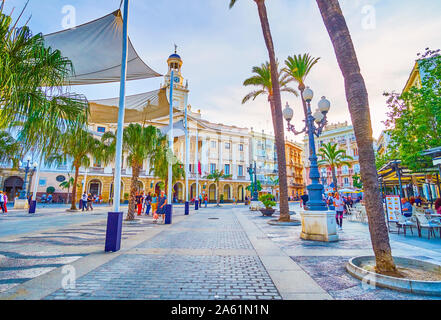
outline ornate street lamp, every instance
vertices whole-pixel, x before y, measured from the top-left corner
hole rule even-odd
[[[310,158],[309,156],[310,164],[310,171],[309,176],[312,182],[307,188],[309,195],[309,201],[307,204],[308,209],[312,211],[326,211],[327,209],[326,203],[323,200],[322,195],[324,191],[324,187],[320,182],[320,174],[318,168],[317,158],[315,144],[315,136],[319,137],[322,134],[323,130],[327,124],[327,114],[330,109],[330,102],[324,97],[322,97],[318,104],[318,109],[312,114],[311,108],[310,104],[314,96],[313,91],[308,87],[304,90],[303,97],[307,104],[307,118],[305,119],[306,125],[301,131],[297,131],[294,126],[290,123],[294,115],[294,112],[287,103],[283,113],[284,117],[288,123],[288,131],[292,132],[296,135],[307,133],[309,138]]]
[[[247,170],[250,176],[251,183],[252,189],[252,201],[258,201],[257,179],[257,166],[255,162],[253,168],[253,164],[250,164],[250,166]]]
[[[27,182],[29,170],[33,167],[29,164],[31,163],[31,158],[29,155],[26,159],[26,161],[24,165],[20,160],[19,166],[22,167],[23,165],[23,168],[22,168],[25,172],[25,176],[23,185],[22,189],[20,193],[19,199],[22,200],[26,200],[27,198]],[[34,170],[37,168],[38,164],[35,162],[33,165]]]

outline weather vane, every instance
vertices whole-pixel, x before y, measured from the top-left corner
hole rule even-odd
[[[177,50],[178,46],[175,44],[174,43],[175,50],[175,54],[177,54]]]

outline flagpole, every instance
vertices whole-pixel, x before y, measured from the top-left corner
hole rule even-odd
[[[185,101],[184,105],[185,111],[185,143],[186,147],[185,156],[185,214],[188,215],[189,213],[189,183],[188,179],[189,169],[189,154],[190,152],[188,122],[188,83],[187,81],[186,86]]]
[[[122,47],[122,56],[121,73],[120,90],[119,107],[117,131],[116,153],[115,166],[114,195],[114,212],[120,212],[121,184],[122,151],[125,110],[125,94],[126,88],[127,66],[128,35],[128,20],[129,0],[124,0],[123,32]]]
[[[115,167],[114,188],[114,203],[113,212],[108,212],[105,247],[105,252],[114,252],[119,251],[121,246],[122,228],[123,212],[120,212],[121,182],[122,153],[123,135],[125,115],[125,95],[126,89],[127,67],[128,35],[129,0],[124,0],[123,26],[122,43],[122,54],[121,71],[120,90],[119,105],[117,133]]]

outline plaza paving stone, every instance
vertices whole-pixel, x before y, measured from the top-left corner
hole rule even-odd
[[[18,211],[10,211],[8,215],[1,217],[0,240],[0,294],[16,286],[38,277],[56,269],[72,263],[104,247],[106,230],[106,218],[108,207],[96,208],[95,212],[83,213],[67,213],[64,206],[57,205],[43,211],[38,216],[29,216],[26,212]],[[143,223],[124,226],[122,239],[124,240],[137,235],[148,229],[157,227],[147,218],[143,218]],[[12,230],[6,229],[18,226],[24,226]],[[30,230],[34,230],[34,233],[26,233]]]
[[[209,300],[224,299],[239,299],[262,300],[281,299],[278,291],[253,248],[245,232],[231,210],[222,208],[198,213],[139,245],[129,254],[123,254],[77,280],[75,289],[67,290],[61,289],[46,297],[46,299],[133,299],[160,300],[171,299],[186,300],[205,299]],[[159,249],[156,254],[136,254],[147,249]],[[164,249],[170,250],[168,254],[164,254]]]
[[[441,299],[441,297],[432,297],[402,293],[391,290],[371,287],[352,277],[345,271],[345,264],[352,256],[373,255],[367,224],[344,221],[344,230],[339,233],[340,241],[333,243],[300,240],[301,226],[274,226],[267,223],[271,218],[262,217],[258,212],[252,212],[243,206],[224,206],[220,208],[212,207],[184,217],[182,208],[176,208],[174,224],[170,226],[154,225],[150,218],[143,218],[142,223],[123,225],[124,241],[136,237],[136,241],[116,254],[105,255],[105,259],[93,256],[103,250],[105,231],[105,213],[93,219],[86,217],[80,225],[77,218],[56,225],[54,229],[46,229],[24,234],[19,231],[12,237],[0,237],[0,292],[16,292],[15,286],[19,288],[34,279],[44,278],[47,272],[51,278],[54,270],[68,264],[91,263],[76,280],[76,289],[64,290],[56,280],[44,295],[36,295],[36,299],[87,299],[125,300],[130,299],[154,300],[239,299],[301,299],[402,300]],[[395,256],[413,257],[441,265],[441,239],[418,238],[416,234],[407,236],[390,233],[391,245]],[[283,272],[291,275],[294,279],[287,279],[282,276]],[[291,210],[299,210],[298,205],[291,205]],[[49,213],[45,219],[53,219]]]

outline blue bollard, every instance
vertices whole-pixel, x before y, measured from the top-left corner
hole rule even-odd
[[[173,206],[171,205],[166,205],[165,217],[165,221],[164,224],[167,225],[172,224],[172,214],[173,208],[172,210]]]
[[[108,212],[107,228],[106,235],[105,252],[116,252],[120,250],[121,244],[122,226],[123,216],[123,212]]]
[[[199,202],[197,199],[195,202],[195,210],[198,211],[199,209]]]
[[[30,205],[28,213],[30,214],[34,214],[36,211],[36,209],[37,201],[34,201],[34,200],[30,202]]]
[[[185,215],[189,215],[190,205],[189,207],[189,202],[187,202],[189,201],[185,202]]]

